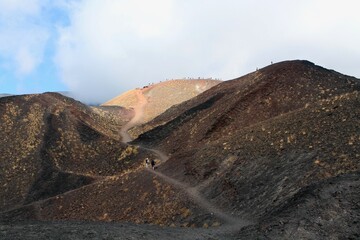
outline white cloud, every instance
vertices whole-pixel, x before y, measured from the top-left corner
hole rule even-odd
[[[19,0],[0,0],[0,56],[10,64],[18,77],[20,77],[31,73],[41,62],[43,58],[45,45],[49,38],[49,33],[46,27],[40,25],[36,22],[40,17],[42,4],[46,1],[34,0],[21,1]]]
[[[15,57],[19,67],[19,72],[24,73],[29,73],[33,70],[35,65],[35,61],[29,50],[28,48],[21,48],[23,49],[19,49]]]
[[[25,0],[27,1],[19,0],[0,0],[0,12],[1,16],[11,16],[14,14],[18,14],[22,16],[25,15],[35,15],[39,13],[40,7],[40,1],[38,0]]]
[[[225,79],[234,78],[268,64],[272,61],[301,58],[350,74],[359,76],[360,46],[360,17],[357,13],[360,4],[353,0],[335,1],[316,0],[293,1],[279,0],[273,1],[261,0],[253,1],[221,0],[151,0],[83,0],[72,4],[70,10],[70,25],[60,29],[60,35],[56,57],[62,79],[82,101],[103,102],[128,89],[138,87],[151,82],[156,82],[166,78],[191,76],[218,77]]]
[[[161,47],[167,47],[162,44],[166,38],[172,38],[169,34],[172,21],[172,3],[166,0],[146,1],[99,1],[89,0],[75,6],[71,16],[71,26],[61,29],[56,60],[59,65],[63,80],[80,99],[87,101],[104,101],[118,94],[125,89],[140,85],[145,81],[157,81],[163,78],[162,74],[152,69],[154,67],[159,68],[159,63],[167,61],[159,56]]]

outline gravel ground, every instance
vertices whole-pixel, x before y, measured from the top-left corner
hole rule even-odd
[[[130,239],[148,239],[157,239],[155,240],[164,239],[218,239],[225,239],[229,238],[223,235],[215,229],[199,229],[187,228],[163,227],[152,225],[140,225],[128,223],[115,223],[93,222],[27,222],[8,225],[4,224],[0,225],[0,239],[5,240],[27,239],[32,240],[59,239],[63,240],[68,239],[74,240],[81,239]]]

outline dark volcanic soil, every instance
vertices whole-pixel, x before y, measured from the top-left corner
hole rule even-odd
[[[220,84],[191,100],[170,109],[162,115],[145,125],[132,130],[134,137],[144,129],[151,130],[140,135],[134,142],[149,146],[158,146],[172,156],[159,170],[174,178],[193,186],[200,186],[200,190],[212,203],[237,215],[260,222],[266,221],[271,213],[296,197],[307,199],[307,195],[297,195],[309,186],[340,175],[353,173],[357,175],[360,168],[360,97],[359,93],[360,83],[358,79],[325,69],[306,61],[291,61],[275,64],[240,78]],[[316,224],[318,217],[327,212],[327,206],[319,204],[316,209],[309,210],[313,214],[308,218],[309,224]],[[356,232],[355,223],[349,224],[350,233],[344,228],[339,228],[338,235],[350,236]],[[352,201],[348,216],[359,214],[359,207]],[[301,226],[302,219],[294,210],[289,218]],[[329,216],[329,228],[337,228],[337,222]],[[316,229],[306,228],[304,235],[316,234]]]
[[[93,222],[76,222],[68,221],[66,222],[36,222],[22,223],[11,225],[0,225],[0,239],[5,240],[21,240],[25,239],[30,240],[40,240],[57,239],[61,240],[94,239],[105,239],[110,240],[114,239],[123,240],[157,240],[162,239],[166,240],[179,239],[209,240],[218,239],[228,239],[230,236],[219,234],[214,231],[201,229],[187,228],[163,227],[152,225],[143,225],[127,223],[115,223]]]
[[[0,239],[27,239],[31,240],[52,239],[155,239],[250,239],[360,239],[360,215],[359,211],[360,187],[360,176],[358,172],[332,178],[318,184],[308,186],[296,194],[292,199],[282,206],[272,211],[268,216],[258,223],[236,232],[220,227],[207,229],[193,228],[159,227],[160,226],[123,223],[83,222],[68,221],[64,222],[26,222],[0,225]]]
[[[120,108],[118,113],[102,109],[91,109],[75,101],[53,94],[0,98],[1,133],[3,137],[0,141],[1,158],[0,179],[0,208],[1,234],[5,237],[60,237],[60,233],[69,238],[138,239],[350,239],[359,239],[360,117],[360,80],[315,65],[306,61],[288,61],[269,66],[237,79],[221,83],[192,99],[170,109],[147,124],[130,129],[132,136],[138,138],[128,144],[123,142],[120,136],[121,130],[130,119],[140,116]],[[143,168],[144,157],[157,159],[157,172]],[[122,224],[113,222],[130,222],[139,224]],[[154,224],[168,227],[151,226],[142,224]]]
[[[257,224],[249,227],[241,231],[237,236],[242,239],[255,239],[259,238],[268,239],[360,239],[360,206],[359,202],[360,196],[360,172],[346,174],[331,178],[321,182],[307,186],[293,196],[293,198],[277,208],[268,213],[266,217]]]

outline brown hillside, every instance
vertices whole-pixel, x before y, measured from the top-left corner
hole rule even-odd
[[[306,61],[288,61],[266,67],[257,71],[237,79],[223,82],[205,93],[167,111],[158,118],[141,127],[138,127],[132,130],[134,138],[156,126],[162,125],[162,129],[171,124],[164,125],[164,122],[179,121],[179,117],[190,115],[195,118],[193,122],[198,122],[202,126],[196,126],[197,131],[206,131],[201,133],[192,135],[217,139],[218,135],[248,126],[307,106],[312,103],[340,94],[359,90],[359,84],[357,79],[343,75],[334,71],[325,69]],[[190,139],[189,133],[192,126],[186,126],[183,130],[186,136],[178,136],[182,139]],[[191,113],[201,111],[203,112],[199,117]]]
[[[142,160],[146,157],[156,158],[154,154],[145,149],[123,143],[120,137],[120,128],[126,124],[133,115],[131,111],[118,107],[110,107],[90,108],[69,98],[53,93],[4,98],[0,100],[0,108],[2,125],[0,131],[4,137],[0,140],[1,159],[0,180],[0,199],[2,204],[0,210],[0,222],[17,222],[27,220],[80,220],[103,221],[129,221],[140,223],[190,225],[202,223],[205,218],[209,225],[220,221],[212,216],[204,217],[205,213],[202,209],[195,205],[182,193],[178,193],[174,186],[165,182],[144,169]]]
[[[127,110],[119,108],[111,111],[100,109],[93,110],[82,104],[59,94],[51,93],[37,95],[29,95],[10,97],[0,99],[0,130],[1,134],[0,145],[0,157],[1,161],[0,178],[0,211],[5,210],[62,193],[90,183],[101,176],[120,173],[136,163],[128,162],[131,155],[121,158],[123,151],[128,147],[121,143],[118,133],[119,129],[128,119],[120,117],[130,116]]]
[[[159,115],[172,106],[178,104],[196,96],[201,93],[220,83],[220,81],[215,80],[203,79],[193,80],[195,79],[183,80],[170,80],[163,82],[143,87],[143,93],[146,98],[148,103],[144,110],[143,122],[146,122],[154,118]],[[103,106],[121,106],[127,108],[133,108],[137,105],[136,90],[131,90],[127,92],[114,98],[103,104]]]
[[[360,180],[360,80],[315,65],[307,61],[286,61],[269,66],[237,79],[221,83],[187,101],[171,107],[162,114],[143,125],[134,127],[143,116],[144,108],[151,109],[151,94],[162,95],[175,91],[152,88],[139,89],[126,93],[124,98],[133,106],[133,110],[92,109],[58,95],[48,94],[0,99],[1,132],[6,137],[1,140],[2,162],[5,167],[0,174],[2,208],[0,214],[0,221],[13,224],[21,220],[63,220],[124,221],[172,226],[203,227],[206,234],[211,233],[214,239],[323,239],[340,238],[357,239],[359,235],[360,208],[358,204]],[[145,157],[157,160],[158,168],[154,171],[141,166]],[[128,144],[122,143],[131,127],[130,132],[136,139]],[[191,239],[210,239],[197,230]],[[156,240],[157,233],[152,233],[151,238]],[[171,228],[163,228],[172,232]]]
[[[360,83],[358,79],[340,74],[323,68],[306,61],[290,61],[272,65],[238,79],[225,82],[186,102],[170,109],[162,115],[145,125],[131,130],[135,136],[147,129],[151,130],[139,136],[135,143],[148,146],[159,146],[172,156],[161,168],[160,171],[189,184],[202,186],[202,193],[216,204],[237,214],[261,222],[276,209],[289,201],[300,201],[298,193],[307,187],[320,181],[359,170],[360,134],[359,120],[360,112]],[[319,206],[308,209],[313,212],[307,221],[314,225],[319,212],[324,216],[331,216],[330,211],[318,201]],[[359,219],[360,215],[359,209],[352,203],[346,218],[347,223],[352,226],[351,217]],[[302,216],[288,215],[286,220],[300,224]],[[335,227],[335,223],[320,227],[325,232]],[[346,227],[342,226],[339,231],[344,233]],[[312,230],[307,230],[310,235]]]

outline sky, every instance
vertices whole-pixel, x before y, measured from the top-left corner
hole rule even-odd
[[[97,0],[0,0],[0,93],[18,94],[39,93],[49,91],[66,91],[71,93],[73,97],[86,103],[102,103],[130,89],[166,80],[187,77],[217,78],[227,80],[239,77],[274,62],[297,59],[305,59],[327,68],[333,69],[339,72],[360,78],[360,1],[356,0],[271,0]]]

